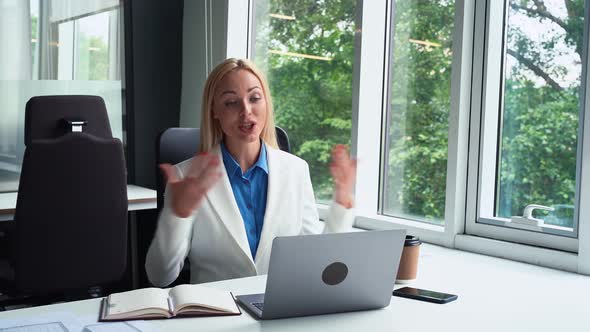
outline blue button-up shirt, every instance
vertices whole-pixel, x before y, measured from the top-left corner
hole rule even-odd
[[[262,141],[259,157],[256,163],[243,174],[239,165],[231,155],[223,143],[221,144],[221,148],[224,165],[228,175],[234,196],[243,219],[252,257],[255,258],[256,251],[259,243],[262,229],[266,206],[267,195],[268,173],[267,155],[265,145]]]

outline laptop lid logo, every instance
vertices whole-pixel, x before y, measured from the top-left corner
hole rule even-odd
[[[325,284],[332,285],[336,285],[344,281],[348,273],[348,267],[344,263],[338,262],[334,262],[326,267],[323,271],[322,275],[322,279]]]

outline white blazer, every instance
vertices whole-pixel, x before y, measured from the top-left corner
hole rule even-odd
[[[199,207],[188,218],[179,218],[172,211],[169,197],[165,197],[165,203],[159,217],[157,230],[147,254],[145,267],[149,280],[156,286],[165,287],[174,281],[183,267],[184,260],[188,255],[191,265],[191,283],[198,283],[251,276],[267,273],[273,238],[280,236],[332,232],[350,231],[354,218],[353,211],[335,203],[331,206],[329,216],[325,224],[319,221],[308,165],[305,161],[291,154],[267,146],[268,168],[269,168],[267,201],[262,233],[254,260],[252,257],[243,221],[233,194],[223,162],[219,145],[210,152],[220,157],[222,177],[209,191]],[[182,178],[193,160],[189,159],[176,165],[178,176]]]

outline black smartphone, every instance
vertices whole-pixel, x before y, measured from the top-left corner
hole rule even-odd
[[[397,296],[402,297],[424,301],[442,304],[450,302],[455,300],[459,297],[457,295],[437,292],[428,290],[421,289],[410,287],[402,287],[404,288],[397,289],[393,291],[393,296]]]

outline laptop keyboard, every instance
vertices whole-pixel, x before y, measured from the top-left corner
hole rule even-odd
[[[257,302],[253,303],[250,303],[257,308],[262,311],[263,309],[264,303],[262,302]]]

